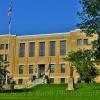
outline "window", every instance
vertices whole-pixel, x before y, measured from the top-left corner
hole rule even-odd
[[[19,74],[23,74],[23,69],[24,65],[19,65]]]
[[[55,41],[50,41],[50,56],[55,56]]]
[[[50,64],[50,73],[54,73],[54,70],[55,64]]]
[[[65,78],[61,78],[61,84],[65,84]]]
[[[78,39],[77,42],[77,46],[83,45],[82,44],[82,39]]]
[[[53,84],[54,82],[54,78],[50,78],[50,83]]]
[[[5,49],[8,49],[8,44],[6,44],[5,47]]]
[[[8,61],[8,54],[5,54],[5,61]]]
[[[5,49],[4,48],[4,44],[1,44],[0,47],[1,50]]]
[[[84,45],[86,45],[87,47],[88,43],[88,39],[84,39],[83,41]]]
[[[29,74],[33,74],[33,65],[29,65]]]
[[[33,57],[35,54],[35,42],[30,42],[29,45],[29,57]]]
[[[66,55],[66,40],[61,40],[60,43],[60,55]]]
[[[18,79],[18,84],[22,85],[21,84],[23,83],[23,79]]]
[[[25,55],[25,43],[20,43],[19,46],[19,57],[24,57]]]
[[[3,60],[3,55],[0,55],[0,59]]]
[[[45,42],[40,42],[39,45],[39,56],[45,56]]]
[[[61,64],[61,73],[65,73],[65,64]]]

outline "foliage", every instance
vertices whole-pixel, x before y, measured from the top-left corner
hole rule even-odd
[[[80,29],[86,33],[88,34],[86,35],[90,35],[97,34],[98,35],[98,39],[97,40],[93,42],[93,48],[95,51],[95,56],[97,60],[100,60],[100,0],[79,0],[82,6],[82,11],[78,12],[78,14],[81,20],[81,22],[77,24]]]
[[[9,72],[7,69],[8,65],[9,67],[9,62],[6,61],[1,58],[3,57],[0,57],[0,84],[4,84],[5,83],[5,79],[6,73],[10,73]]]
[[[69,61],[73,63],[73,67],[74,65],[76,69],[80,76],[81,80],[82,80],[88,83],[91,82],[93,82],[95,77],[98,75],[99,75],[99,71],[95,66],[94,56],[92,50],[79,50],[75,52],[70,52],[67,56],[67,61]]]
[[[97,33],[99,33],[100,31],[100,0],[79,0],[82,5],[82,11],[77,13],[79,14],[77,15],[79,15],[82,22],[78,24],[81,29],[85,29],[87,33],[88,34],[92,34],[96,32]]]
[[[95,59],[97,63],[100,63],[100,38],[92,42],[94,54],[95,56],[94,60]]]

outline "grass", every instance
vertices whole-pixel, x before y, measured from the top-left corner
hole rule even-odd
[[[5,93],[5,92],[2,93],[1,91],[0,96],[0,100],[100,100],[100,84],[95,83],[93,84],[78,84],[74,87],[76,87],[75,91],[66,91],[67,85],[65,84],[66,85],[61,85],[61,84],[59,85],[55,84],[57,85],[50,84],[52,85],[48,84],[44,85],[39,85],[33,88],[29,89],[17,90],[13,91],[9,91]]]

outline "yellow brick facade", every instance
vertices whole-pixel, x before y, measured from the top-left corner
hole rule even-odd
[[[38,77],[39,72],[38,68],[40,64],[46,65],[45,66],[45,75],[47,75],[49,77],[54,79],[54,83],[61,83],[61,78],[63,78],[65,79],[65,83],[67,83],[70,72],[69,69],[69,62],[67,62],[64,58],[66,57],[67,53],[73,50],[75,51],[79,49],[86,48],[91,48],[91,41],[92,41],[98,37],[87,37],[86,34],[80,32],[80,30],[76,30],[74,31],[62,33],[51,34],[37,35],[30,35],[22,36],[10,35],[12,36],[5,35],[1,35],[0,38],[0,45],[3,44],[10,44],[10,46],[9,50],[3,49],[4,50],[0,50],[0,55],[6,56],[4,55],[7,54],[9,55],[9,63],[10,61],[9,69],[10,73],[9,75],[13,77],[13,78],[16,82],[17,85],[19,79],[23,79],[23,83],[24,85],[25,81],[28,81],[34,76]],[[60,41],[62,40],[66,40],[66,55],[62,56],[60,56]],[[35,53],[34,57],[29,57],[29,43],[31,42],[35,42]],[[45,42],[45,56],[39,56],[39,42]],[[19,44],[21,43],[25,43],[25,56],[23,57],[19,57]],[[49,55],[50,49],[50,41],[55,41],[55,56],[51,56]],[[81,40],[88,39],[88,44],[90,44],[85,46],[82,42],[82,44],[81,46],[77,46],[77,40],[79,39],[83,39]],[[49,68],[49,64],[53,64],[55,65],[54,69],[54,73],[49,73],[48,66]],[[19,74],[19,65],[23,65],[24,66],[23,70],[23,74]],[[65,64],[65,73],[61,73],[61,64]],[[29,65],[33,65],[33,73],[31,74],[29,74]],[[74,72],[74,78],[76,83],[77,81],[77,80],[79,76],[76,72],[75,70]],[[100,82],[100,78],[98,76],[97,81],[98,82]]]

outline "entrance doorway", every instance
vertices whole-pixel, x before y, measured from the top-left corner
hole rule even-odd
[[[39,64],[38,67],[38,76],[39,78],[43,77],[44,74],[45,76],[45,64]]]

